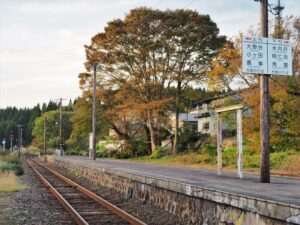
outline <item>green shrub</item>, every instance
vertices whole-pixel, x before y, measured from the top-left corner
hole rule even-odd
[[[270,156],[270,165],[272,169],[278,169],[282,164],[284,162],[288,159],[289,155],[293,154],[292,153],[291,151],[286,151],[288,152],[279,152],[271,153]]]
[[[259,153],[255,153],[251,152],[251,154],[248,154],[247,151],[245,152],[244,153],[243,159],[244,163],[244,167],[247,168],[259,168],[260,166],[260,155]]]
[[[0,173],[2,173],[9,172],[11,169],[11,165],[5,162],[1,162],[3,163],[0,163]]]
[[[22,165],[23,164],[10,164],[12,165],[12,169],[14,172],[16,176],[20,176],[24,174],[24,169]]]
[[[216,156],[217,154],[217,146],[214,144],[212,144],[206,143],[200,151],[206,153],[207,153],[211,156]]]
[[[149,149],[149,144],[147,140],[147,136],[143,134],[141,135],[140,135],[132,141],[131,147],[134,151],[134,154],[137,156],[144,156],[148,155]]]
[[[0,173],[6,173],[4,172],[14,171],[15,175],[20,176],[24,174],[24,170],[23,166],[19,160],[12,160],[8,162],[4,162],[0,164]]]
[[[150,158],[155,159],[161,158],[166,155],[168,154],[168,150],[165,148],[160,146],[156,148],[152,153],[150,157]]]
[[[223,162],[224,166],[235,165],[236,165],[237,161],[237,148],[235,147],[228,147],[223,150],[222,158],[223,156]]]
[[[21,165],[22,164],[20,160],[16,159],[11,159],[13,160],[9,160],[8,163],[11,164],[17,164]]]
[[[118,151],[115,153],[115,157],[118,159],[127,159],[131,158],[132,154],[131,155],[131,151],[127,150],[123,151]]]
[[[106,150],[102,150],[104,151],[97,151],[96,153],[96,157],[103,158],[107,158],[112,156],[112,154]]]

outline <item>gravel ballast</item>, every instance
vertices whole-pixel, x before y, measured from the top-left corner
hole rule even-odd
[[[11,194],[10,197],[11,203],[8,210],[9,215],[9,224],[32,225],[45,225],[70,224],[74,224],[72,218],[66,213],[64,209],[55,198],[43,185],[34,175],[30,168],[24,163],[25,171],[24,175],[20,177],[19,182],[27,186],[26,188],[17,192]]]
[[[75,224],[70,216],[54,197],[35,176],[30,168],[26,165],[24,165],[25,169],[24,175],[20,177],[19,182],[27,186],[26,188],[17,192],[10,194],[10,203],[7,210],[9,224],[31,225],[39,224],[44,225]],[[132,199],[125,199],[125,196],[120,193],[108,188],[96,185],[85,178],[77,176],[65,170],[55,167],[51,167],[53,168],[62,174],[97,194],[108,201],[117,206],[148,224],[161,225],[192,224],[188,221],[180,218],[167,212],[162,210],[155,206]]]

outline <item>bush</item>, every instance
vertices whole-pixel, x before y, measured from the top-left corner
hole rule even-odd
[[[11,164],[16,164],[21,165],[21,161],[17,159],[11,159],[13,160],[9,160],[8,163]]]
[[[131,151],[127,150],[125,151],[118,151],[115,153],[115,157],[118,159],[127,159],[131,158],[132,154],[131,155]]]
[[[166,148],[159,146],[161,147],[157,147],[152,153],[150,157],[150,158],[155,159],[161,158],[166,155],[168,154],[168,150]]]
[[[6,173],[4,172],[14,171],[15,175],[20,176],[24,174],[24,169],[20,161],[21,160],[10,160],[9,162],[5,162],[0,164],[0,173]]]
[[[235,165],[236,165],[237,161],[238,151],[237,153],[237,148],[235,147],[228,147],[223,150],[222,158],[223,156],[223,162],[224,166]]]
[[[211,156],[216,156],[217,154],[217,146],[214,144],[212,144],[206,143],[200,151],[201,151],[210,155]]]
[[[134,155],[135,153],[135,156],[144,156],[148,155],[150,145],[149,147],[149,145],[147,137],[145,134],[140,134],[142,135],[138,135],[131,143],[131,148],[133,152]]]
[[[24,174],[24,169],[22,165],[20,164],[10,164],[12,165],[12,169],[14,172],[16,176],[20,176]]]
[[[97,151],[96,153],[96,157],[102,158],[106,158],[111,157],[111,153],[106,150],[102,150],[104,151]]]
[[[9,172],[11,169],[11,165],[7,163],[3,162],[4,163],[0,163],[0,173],[2,173]]]

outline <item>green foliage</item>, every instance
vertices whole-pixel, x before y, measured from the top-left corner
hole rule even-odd
[[[18,133],[18,129],[16,125],[24,125],[23,129],[23,145],[30,145],[33,139],[32,134],[32,130],[34,126],[35,119],[40,116],[42,112],[46,112],[58,108],[58,105],[54,102],[51,101],[47,104],[43,102],[42,110],[39,104],[38,104],[32,108],[21,108],[19,109],[15,107],[8,107],[4,109],[0,109],[0,140],[6,139],[6,148],[10,148],[10,138],[11,132],[14,137],[13,141],[13,145],[17,145]]]
[[[141,134],[143,135],[139,135],[133,140],[131,148],[135,150],[136,157],[137,156],[144,156],[148,154],[149,150],[149,145],[148,140],[146,134]]]
[[[68,149],[72,149],[73,154],[74,153],[78,152],[78,154],[83,151],[84,152],[88,152],[89,135],[92,129],[92,99],[89,94],[85,93],[82,97],[78,98],[74,106],[74,112],[70,120],[72,127],[71,133],[66,142],[68,146],[67,152],[69,151]],[[102,117],[103,113],[101,112],[100,103],[99,99],[97,111],[97,131],[96,135],[99,136],[100,134],[107,133],[108,127],[107,129],[107,124]]]
[[[200,149],[200,152],[206,153],[210,155],[211,156],[217,156],[217,146],[215,144],[211,144],[208,143],[204,144],[204,145],[202,149]]]
[[[181,132],[179,136],[179,152],[182,152],[190,149],[195,150],[193,145],[198,141],[200,140],[204,140],[202,141],[209,139],[209,137],[207,134],[203,134],[199,132],[196,132],[190,129],[186,128],[182,129],[181,128]]]
[[[106,150],[105,145],[106,144],[97,144],[96,147],[96,157],[105,158],[111,157],[112,155],[112,153]]]
[[[160,146],[156,148],[152,153],[150,157],[150,158],[154,159],[158,159],[161,158],[169,153],[169,151],[165,148]]]
[[[40,151],[40,149],[34,146],[30,145],[27,149],[28,154],[33,155],[38,155]]]
[[[114,156],[116,157],[114,158],[121,159],[128,159],[132,157],[132,155],[131,151],[127,150],[123,151],[117,151]]]
[[[42,149],[43,148],[44,140],[44,118],[46,118],[46,140],[47,148],[58,148],[60,139],[59,134],[59,112],[60,111],[56,110],[54,111],[50,111],[43,114],[35,120],[35,124],[32,133],[35,139],[37,147],[41,148]],[[62,115],[62,128],[63,140],[67,140],[70,136],[72,129],[72,125],[70,121],[70,118],[75,114],[72,112],[63,112]]]
[[[8,172],[10,171],[14,171],[15,175],[20,176],[24,174],[24,169],[21,162],[19,161],[21,160],[14,159],[7,162],[4,162],[0,163],[0,173]]]

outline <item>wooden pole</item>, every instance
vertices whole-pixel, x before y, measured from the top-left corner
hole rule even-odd
[[[59,114],[59,127],[60,143],[60,150],[64,149],[63,148],[62,137],[62,100],[64,99],[60,98],[59,102],[60,101],[59,105],[60,103]]]
[[[97,105],[96,96],[96,75],[97,65],[98,64],[94,63],[94,67],[93,82],[93,107],[92,124],[92,133],[93,137],[92,138],[92,159],[95,160],[96,158],[96,109]]]
[[[238,109],[237,112],[237,137],[238,155],[238,160],[237,164],[238,172],[238,176],[239,178],[243,178],[243,146],[242,129],[242,109]]]
[[[218,176],[221,176],[222,174],[222,134],[221,117],[221,113],[217,113],[217,172]]]
[[[44,132],[43,136],[44,142],[44,161],[46,162],[47,161],[46,154],[46,118],[44,115]]]
[[[263,183],[270,183],[270,119],[269,106],[270,108],[269,101],[269,74],[264,74],[260,76],[260,141],[261,157],[260,180]],[[260,9],[261,37],[268,37],[268,0],[260,0]]]

